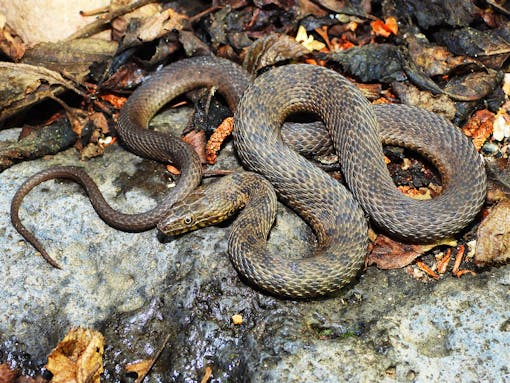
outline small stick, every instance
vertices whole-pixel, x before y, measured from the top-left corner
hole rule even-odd
[[[162,345],[151,360],[151,362],[149,366],[143,374],[138,377],[135,381],[135,383],[141,383],[145,378],[148,374],[156,362],[159,358],[170,338],[170,334],[167,334],[167,335]]]
[[[148,4],[157,2],[157,0],[139,0],[131,4],[119,8],[109,12],[108,14],[85,26],[71,35],[65,39],[67,41],[90,36],[99,32],[108,24],[114,19],[118,17],[133,11],[134,10]]]

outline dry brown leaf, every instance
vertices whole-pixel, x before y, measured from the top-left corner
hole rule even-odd
[[[145,376],[147,373],[151,368],[155,360],[151,359],[145,359],[136,362],[128,363],[125,367],[126,372],[135,373],[136,373],[138,377],[143,376]]]
[[[431,244],[422,245],[412,244],[407,244],[395,241],[383,235],[378,235],[372,246],[372,249],[369,254],[366,261],[366,266],[375,265],[380,269],[394,269],[404,267],[408,265],[420,256],[434,248],[441,245],[456,246],[457,242],[451,238],[447,238]]]
[[[102,334],[94,330],[79,327],[72,329],[49,355],[46,367],[53,375],[51,383],[86,383],[84,382],[96,383],[100,383],[100,375],[103,371],[102,357],[104,352],[104,338]]]
[[[247,50],[243,63],[243,67],[250,73],[255,73],[265,67],[273,65],[281,61],[297,58],[307,54],[310,51],[291,37],[283,34],[272,33],[265,37],[257,40]]]
[[[205,131],[200,131],[192,130],[182,137],[183,141],[187,143],[192,146],[195,151],[198,155],[202,164],[206,163],[206,158],[205,149],[206,145],[205,138]]]
[[[383,235],[378,235],[373,245],[373,247],[367,259],[366,266],[375,265],[380,269],[393,269],[405,267],[411,263],[417,258],[427,251],[428,251],[432,248],[428,246],[406,244],[397,242]]]
[[[510,200],[506,199],[501,201],[495,206],[491,210],[488,216],[483,220],[478,229],[476,251],[474,257],[474,262],[478,265],[486,265],[507,263],[510,259]]]
[[[170,32],[175,30],[179,31],[184,29],[188,29],[189,25],[189,18],[186,16],[177,12],[171,8],[169,8],[144,20],[141,26],[135,32],[126,34],[124,38],[123,45],[125,47],[138,45],[142,42],[149,42],[157,39]]]

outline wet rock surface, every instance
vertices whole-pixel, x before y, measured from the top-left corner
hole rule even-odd
[[[164,167],[136,157],[115,144],[102,157],[82,163],[73,149],[45,159],[18,164],[0,174],[0,243],[2,272],[0,278],[0,355],[26,373],[38,373],[50,351],[73,325],[89,326],[101,331],[107,341],[105,382],[133,381],[122,372],[126,363],[152,357],[168,335],[168,343],[147,380],[151,382],[200,382],[207,366],[212,368],[211,382],[374,382],[434,382],[509,381],[510,373],[506,357],[510,344],[510,279],[509,266],[489,269],[460,279],[448,276],[438,282],[425,283],[415,280],[402,270],[380,271],[372,267],[362,273],[359,279],[332,298],[307,302],[282,300],[262,294],[241,280],[229,261],[226,249],[228,225],[208,228],[162,243],[154,230],[138,234],[120,232],[109,227],[96,215],[80,186],[64,181],[46,182],[27,196],[21,211],[23,222],[34,231],[49,251],[63,266],[63,270],[52,269],[17,233],[10,224],[9,209],[11,198],[23,180],[38,170],[57,164],[82,165],[99,184],[108,201],[124,211],[143,211],[154,205],[171,183]],[[307,226],[281,205],[276,225],[271,234],[271,246],[290,256],[307,250],[314,239]],[[222,152],[217,168],[230,169],[236,168],[231,143]],[[244,323],[235,326],[230,318],[241,313]],[[179,113],[169,112],[165,118],[185,120]],[[0,139],[5,139],[9,133],[3,132]]]

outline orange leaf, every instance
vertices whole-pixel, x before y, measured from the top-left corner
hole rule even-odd
[[[396,35],[398,32],[398,26],[397,21],[394,17],[390,17],[386,19],[386,23],[381,20],[375,20],[370,23],[372,30],[376,35],[385,37],[386,38],[392,34]]]
[[[93,330],[79,327],[77,328],[72,328],[64,338],[50,354],[46,368],[53,374],[52,383],[83,383],[87,382],[96,383],[100,383],[100,375],[103,371],[102,357],[104,352],[104,338],[102,334]]]
[[[115,107],[119,109],[123,106],[127,99],[126,97],[119,96],[109,93],[111,94],[106,94],[100,95],[100,98],[108,102]]]

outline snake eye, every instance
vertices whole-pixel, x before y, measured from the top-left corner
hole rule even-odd
[[[193,222],[193,217],[188,215],[183,218],[183,220],[184,224],[189,225],[191,225]]]

